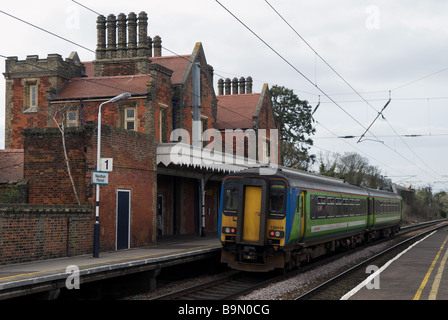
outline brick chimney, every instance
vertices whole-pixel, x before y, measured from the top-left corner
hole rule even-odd
[[[238,80],[235,76],[232,80],[230,78],[226,78],[224,81],[222,78],[218,80],[218,95],[243,94],[252,94],[252,79],[249,75],[247,78],[242,77]]]
[[[133,12],[129,13],[127,17],[124,13],[120,13],[117,17],[113,14],[108,15],[107,19],[101,15],[97,17],[97,42],[95,66],[95,76],[111,76],[122,75],[143,74],[148,73],[149,64],[151,63],[150,57],[152,56],[151,43],[151,39],[148,35],[148,17],[145,11],[141,11],[138,16]],[[161,41],[158,36],[158,43],[156,43],[156,37],[154,41],[154,55],[161,54]]]

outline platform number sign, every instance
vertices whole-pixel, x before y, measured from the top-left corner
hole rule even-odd
[[[100,170],[103,171],[108,172],[112,171],[113,167],[113,158],[101,158],[101,166]]]

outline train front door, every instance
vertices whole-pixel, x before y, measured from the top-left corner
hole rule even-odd
[[[259,242],[260,236],[260,225],[261,209],[262,191],[262,187],[256,186],[246,186],[245,189],[244,215],[243,241],[248,242]]]
[[[237,230],[239,230],[237,237],[239,242],[250,244],[263,244],[265,239],[266,211],[266,204],[265,206],[266,198],[266,181],[259,179],[249,179],[243,182],[244,202],[242,206],[242,212],[241,216],[238,220],[238,225]]]

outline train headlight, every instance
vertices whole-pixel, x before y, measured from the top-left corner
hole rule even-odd
[[[234,227],[226,227],[226,226],[222,228],[222,232],[225,234],[236,234],[236,228]]]
[[[284,231],[276,230],[270,230],[269,232],[269,236],[275,238],[283,238],[284,236]]]

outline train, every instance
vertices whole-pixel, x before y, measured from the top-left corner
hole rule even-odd
[[[252,168],[226,175],[222,182],[219,207],[218,224],[218,236],[222,245],[221,254],[221,261],[233,269],[252,272],[266,272],[278,269],[285,270],[292,269],[323,255],[342,249],[349,249],[365,243],[369,243],[383,237],[393,236],[399,231],[402,218],[402,197],[392,192],[365,188],[349,184],[342,180],[285,168],[278,168],[274,174],[260,174],[260,168]]]

